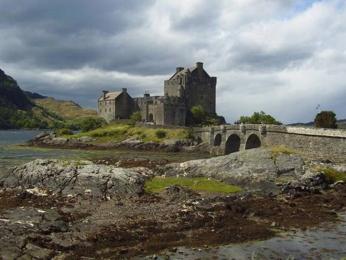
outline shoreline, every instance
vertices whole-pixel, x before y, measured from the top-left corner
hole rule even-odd
[[[346,185],[339,185],[335,189],[331,189],[319,194],[303,193],[295,197],[284,194],[273,196],[234,195],[226,196],[199,194],[182,189],[173,190],[168,189],[159,194],[145,194],[125,199],[118,198],[105,201],[95,201],[90,204],[90,199],[73,197],[39,196],[23,192],[0,192],[0,217],[4,219],[3,213],[20,211],[20,208],[37,211],[46,212],[53,207],[59,216],[55,221],[63,219],[64,226],[71,228],[60,230],[53,227],[57,224],[50,223],[51,227],[49,233],[38,230],[30,235],[29,241],[40,249],[48,250],[51,256],[61,255],[72,258],[89,257],[93,259],[102,257],[109,258],[142,256],[155,254],[164,250],[172,251],[181,246],[192,248],[209,246],[207,247],[258,240],[264,240],[275,237],[280,233],[297,229],[304,230],[330,222],[339,222],[338,213],[345,212]],[[62,238],[66,236],[75,237],[76,241],[71,244]],[[82,233],[84,238],[78,238]],[[29,227],[28,232],[34,230]],[[0,220],[0,225],[5,224]]]

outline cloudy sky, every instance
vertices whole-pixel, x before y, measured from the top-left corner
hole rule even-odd
[[[133,96],[140,95],[147,89],[154,94],[163,94],[163,80],[169,77],[177,66],[191,66],[197,61],[203,61],[209,74],[218,77],[217,94],[217,111],[231,123],[243,115],[262,110],[273,115],[284,123],[311,121],[316,113],[317,104],[324,110],[334,110],[339,118],[346,118],[346,0],[340,0],[188,0],[48,0],[0,0],[0,68],[15,78],[23,89],[62,99],[74,100],[87,107],[95,107],[96,99],[103,89],[113,90],[127,87]]]

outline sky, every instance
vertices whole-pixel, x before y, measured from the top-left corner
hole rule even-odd
[[[312,121],[319,110],[333,110],[339,119],[346,118],[346,0],[340,0],[196,0],[49,0],[0,0],[0,68],[17,80],[21,88],[60,99],[73,100],[86,107],[95,108],[97,98],[103,90],[118,90],[126,87],[132,96],[141,96],[146,91],[158,95],[163,94],[163,81],[169,78],[178,66],[191,67],[198,61],[204,62],[205,69],[212,76],[217,76],[217,113],[226,117],[227,122],[233,122],[243,115],[249,115],[256,111],[265,111],[284,123]]]

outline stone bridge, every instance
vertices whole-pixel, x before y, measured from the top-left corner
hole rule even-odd
[[[333,157],[346,162],[346,130],[322,129],[303,127],[297,127],[270,125],[239,124],[241,125],[225,125],[209,127],[194,128],[194,137],[201,141],[210,145],[210,152],[214,155],[223,155],[247,149],[257,148],[263,146],[272,146],[283,145],[316,154],[323,158],[332,156]]]

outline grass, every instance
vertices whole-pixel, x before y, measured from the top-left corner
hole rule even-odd
[[[34,99],[33,101],[38,105],[60,116],[65,119],[76,119],[82,117],[96,117],[98,113],[94,110],[89,109],[85,109],[81,107],[77,104],[72,101],[57,100],[49,97],[50,98],[38,99]]]
[[[118,123],[113,123],[101,128],[100,128],[87,132],[74,135],[73,138],[79,138],[85,136],[96,138],[98,142],[110,142],[108,141],[119,142],[130,138],[134,138],[144,142],[155,142],[159,143],[165,140],[174,139],[188,139],[189,134],[187,129],[178,129],[152,128],[139,126],[135,126],[130,124]]]
[[[274,158],[276,158],[278,155],[283,154],[289,155],[294,154],[298,153],[297,152],[297,151],[291,148],[284,145],[277,145],[279,146],[274,146],[270,148],[271,150],[271,152]]]
[[[154,177],[154,178],[146,182],[145,187],[145,192],[157,193],[163,191],[167,187],[174,185],[178,185],[189,188],[195,191],[202,191],[212,193],[233,193],[240,192],[241,188],[237,186],[226,184],[217,180],[199,177],[197,178],[175,177]]]
[[[328,182],[333,183],[338,181],[342,181],[346,182],[346,172],[344,172],[338,171],[332,168],[328,167],[319,167],[315,170],[322,172],[326,177]]]

